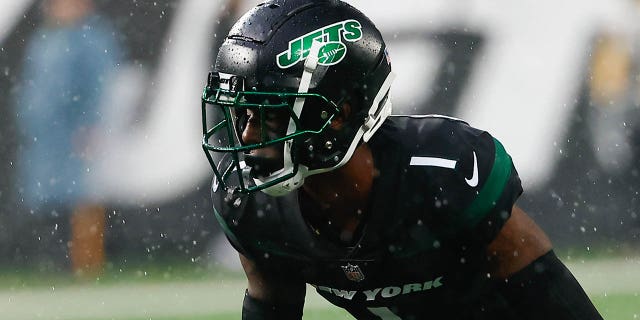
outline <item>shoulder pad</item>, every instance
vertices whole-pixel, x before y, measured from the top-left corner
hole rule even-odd
[[[492,214],[503,215],[506,210],[505,221],[515,201],[522,191],[519,178],[511,159],[500,142],[484,131],[476,129],[457,119],[445,117],[407,117],[400,122],[404,128],[401,132],[405,136],[403,140],[409,154],[407,161],[407,182],[413,201],[424,202],[416,205],[425,208],[428,215],[442,224],[451,227],[444,233],[456,233],[462,229],[471,229]],[[500,200],[507,197],[507,201]]]

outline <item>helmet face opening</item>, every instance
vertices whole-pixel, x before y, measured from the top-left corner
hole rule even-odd
[[[243,77],[211,72],[202,96],[202,108],[203,148],[216,177],[218,185],[232,192],[248,193],[264,189],[289,179],[298,173],[300,164],[297,159],[295,149],[300,147],[302,141],[323,133],[340,111],[337,105],[322,95],[315,93],[245,91]],[[304,112],[295,107],[304,104],[304,109],[313,111]]]
[[[361,143],[366,143],[391,111],[391,103],[386,98],[393,78],[390,61],[381,33],[370,20],[358,10],[341,1],[269,0],[253,8],[237,21],[219,48],[213,68],[202,96],[203,132],[203,148],[216,176],[215,183],[230,192],[248,193],[259,190],[273,196],[284,195],[303,185],[305,177],[334,170],[346,164]]]

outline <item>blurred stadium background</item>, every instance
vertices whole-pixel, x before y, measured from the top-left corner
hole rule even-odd
[[[88,177],[107,209],[105,244],[107,260],[104,273],[97,278],[81,281],[71,277],[69,265],[59,248],[68,242],[68,218],[35,216],[24,209],[16,173],[18,149],[22,148],[16,118],[19,107],[12,104],[23,66],[26,40],[42,22],[41,3],[36,0],[0,0],[0,133],[0,314],[3,319],[237,319],[244,285],[234,257],[210,213],[209,188],[211,172],[201,150],[200,93],[218,45],[237,16],[258,2],[242,0],[139,0],[121,1],[95,0],[99,13],[116,25],[118,42],[126,49],[126,60],[118,66],[116,78],[108,87],[105,101],[101,101],[103,132],[95,143],[101,155]],[[526,189],[519,203],[550,235],[561,258],[569,264],[607,319],[640,319],[640,25],[640,1],[625,0],[468,0],[462,1],[426,0],[367,1],[351,0],[383,30],[398,78],[393,88],[394,113],[439,113],[463,118],[476,127],[487,129],[501,140],[513,157]],[[310,294],[310,318],[345,317]]]

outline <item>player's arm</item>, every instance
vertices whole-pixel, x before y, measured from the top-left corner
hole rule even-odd
[[[491,275],[502,280],[499,286],[504,296],[517,311],[523,319],[541,319],[545,318],[586,320],[602,318],[580,285],[570,272],[553,252],[551,243],[548,237],[524,211],[517,206],[513,206],[511,217],[506,222],[496,237],[488,247],[487,252],[491,266]]]
[[[491,264],[491,270],[492,276],[501,279],[505,279],[523,269],[537,259],[549,252],[552,248],[551,242],[547,236],[533,220],[527,216],[522,209],[517,206],[513,206],[510,218],[506,222],[494,240],[490,244],[488,248],[488,253]]]
[[[256,263],[240,253],[240,259],[248,281],[248,287],[244,297],[242,312],[242,319],[247,320],[270,319],[302,319],[306,287],[304,282],[300,282],[294,281],[287,277],[287,274],[275,274],[275,272],[266,272],[260,269]]]

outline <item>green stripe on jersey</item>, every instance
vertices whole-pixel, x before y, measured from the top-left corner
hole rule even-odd
[[[494,138],[495,152],[494,163],[490,173],[484,185],[473,202],[467,208],[464,212],[462,217],[466,227],[472,227],[479,223],[495,205],[502,193],[506,184],[510,177],[512,166],[511,158],[506,152],[502,144]]]

